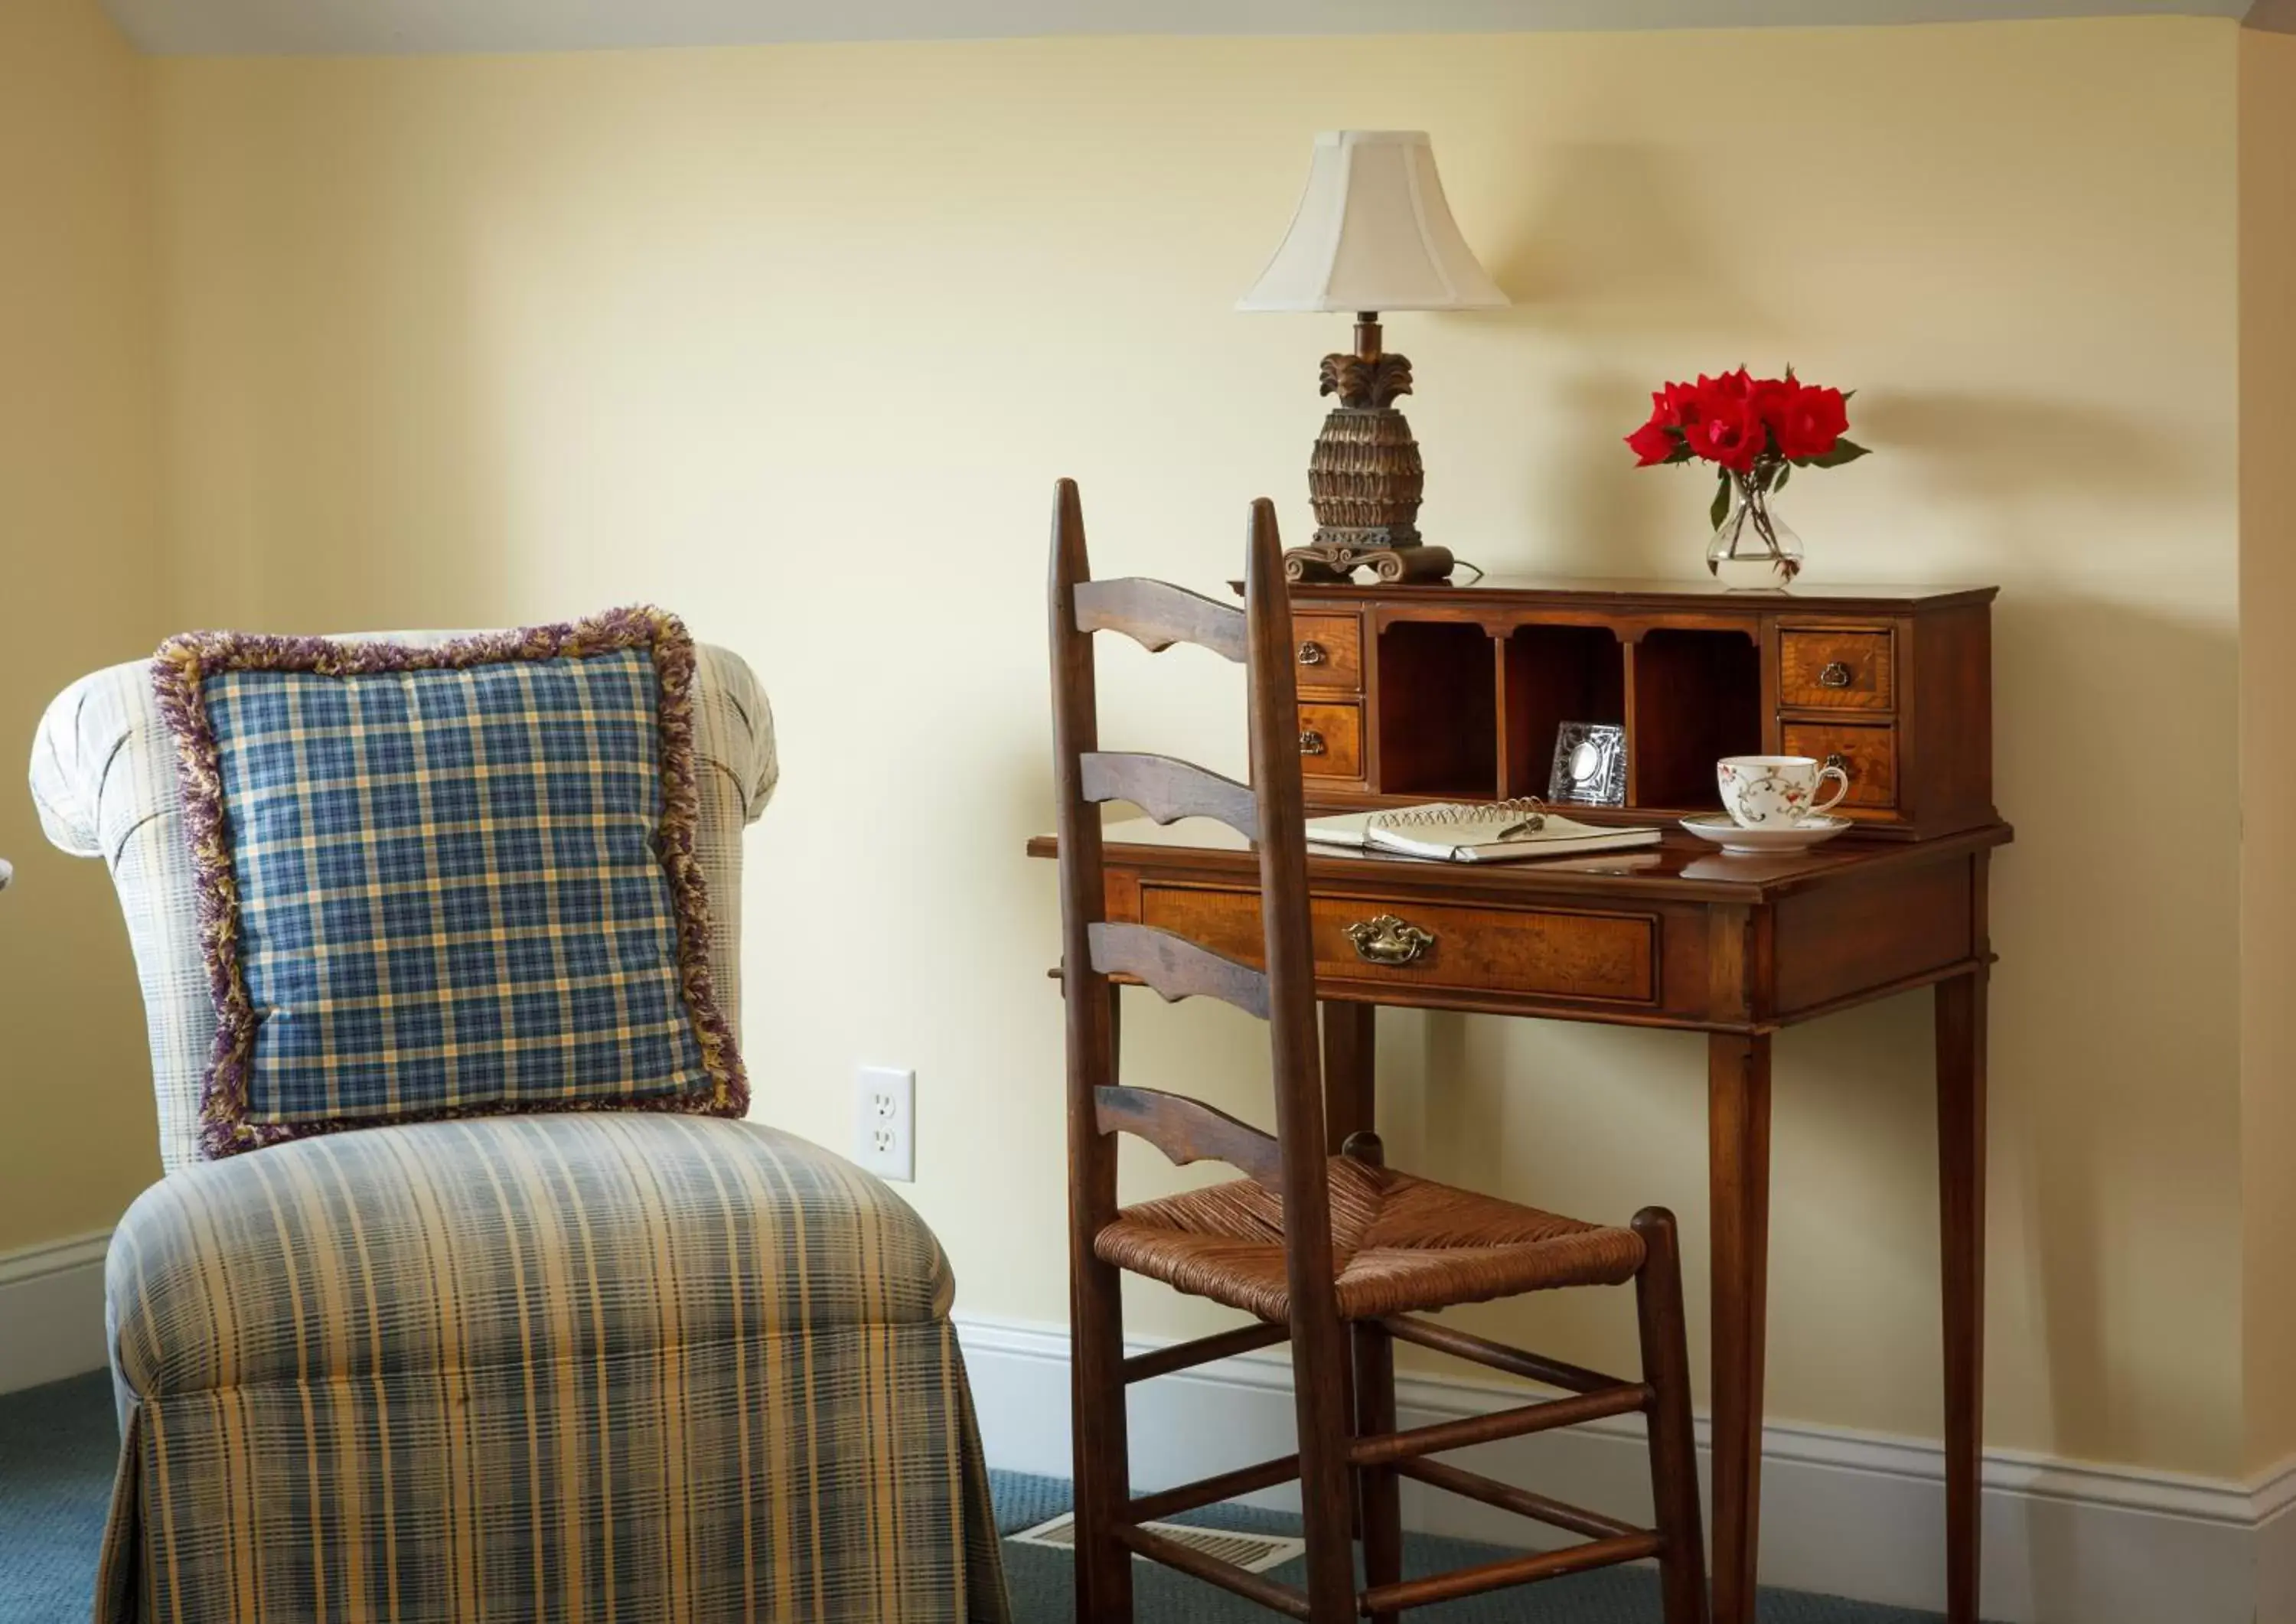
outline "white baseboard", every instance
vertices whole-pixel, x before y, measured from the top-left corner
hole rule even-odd
[[[1982,1616],[2003,1624],[2296,1624],[2296,1461],[2251,1484],[2102,1466],[2000,1450],[1985,1457]],[[1765,1584],[1933,1611],[1943,1607],[1943,1465],[1939,1444],[1795,1423],[1765,1428],[1761,1572]],[[1129,1402],[1134,1483],[1152,1489],[1291,1452],[1294,1436],[1288,1360],[1267,1352],[1239,1357],[1132,1389]],[[959,1316],[958,1326],[991,1465],[1063,1478],[1070,1474],[1065,1327]],[[1638,1421],[1627,1418],[1465,1451],[1460,1459],[1503,1480],[1631,1519],[1649,1519],[1649,1493]],[[1517,1546],[1560,1543],[1566,1538],[1475,1504],[1405,1483],[1405,1518],[1411,1528]],[[1407,1375],[1398,1384],[1400,1418],[1405,1426],[1473,1415],[1520,1401],[1524,1389],[1488,1381]],[[1273,1507],[1294,1504],[1283,1489],[1251,1497]]]
[[[111,1232],[105,1230],[0,1254],[0,1392],[12,1391],[106,1366],[103,1301],[103,1268]]]

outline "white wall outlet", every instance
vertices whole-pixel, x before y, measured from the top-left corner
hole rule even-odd
[[[907,1070],[863,1066],[857,1070],[854,1089],[853,1161],[863,1169],[892,1182],[914,1182],[914,1071]]]

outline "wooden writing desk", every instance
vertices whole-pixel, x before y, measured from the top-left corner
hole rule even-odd
[[[1820,755],[1848,770],[1858,832],[1797,857],[1728,857],[1677,830],[1660,849],[1510,865],[1456,865],[1332,850],[1309,866],[1332,1147],[1374,1121],[1373,1012],[1378,1004],[1697,1030],[1708,1033],[1715,1624],[1753,1624],[1765,1350],[1772,1039],[1780,1029],[1903,991],[1934,988],[1942,1252],[1948,1607],[1950,1624],[1977,1624],[1981,1401],[1988,853],[2012,838],[1991,807],[1988,587],[1726,595],[1706,585],[1492,582],[1471,586],[1293,587],[1303,763],[1316,810],[1540,792],[1559,722],[1615,722],[1626,729],[1628,806],[1571,816],[1655,821],[1715,807],[1714,759],[1759,751]],[[1194,819],[1165,830],[1143,820],[1108,829],[1109,920],[1160,925],[1248,963],[1261,957],[1256,861],[1239,837]],[[1374,931],[1359,948],[1348,927],[1389,916],[1422,932]]]

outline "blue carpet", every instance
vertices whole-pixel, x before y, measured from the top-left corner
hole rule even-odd
[[[79,1624],[91,1616],[94,1571],[116,1464],[119,1435],[110,1376],[101,1372],[0,1397],[0,1624]]]
[[[94,1574],[115,1464],[117,1435],[109,1377],[100,1373],[0,1398],[0,1624],[78,1624],[90,1617]],[[1408,1618],[1447,1624],[1654,1624],[1660,1620],[1655,1573],[1624,1568],[1413,1612]],[[1273,1616],[1242,1600],[1149,1562],[1136,1562],[1136,1624],[1259,1624]],[[1065,1624],[1073,1618],[1071,1557],[1064,1551],[1007,1544],[1004,1550],[1017,1624]],[[1759,1605],[1760,1624],[1933,1624],[1934,1615],[1776,1590],[1764,1590]],[[994,1486],[1000,1532],[1018,1532],[1069,1509],[1069,1483],[1065,1480],[996,1472]],[[1406,1568],[1414,1575],[1488,1559],[1503,1553],[1462,1542],[1414,1536],[1407,1542]],[[1173,1519],[1267,1532],[1298,1533],[1295,1517],[1225,1505]],[[1272,1578],[1298,1580],[1297,1563],[1273,1571]]]
[[[1655,1571],[1618,1567],[1408,1612],[1404,1617],[1433,1624],[1660,1624],[1661,1612]],[[1276,1616],[1242,1599],[1149,1562],[1135,1560],[1135,1624],[1261,1624]],[[1064,1624],[1073,1618],[1072,1559],[1067,1551],[1008,1543],[1003,1548],[1017,1624]],[[1938,1615],[1765,1587],[1759,1595],[1759,1624],[1938,1624]],[[992,1474],[999,1531],[1015,1533],[1070,1509],[1068,1480],[999,1472]],[[1459,1540],[1414,1535],[1406,1538],[1406,1576],[1442,1571],[1515,1553]],[[1175,1516],[1168,1521],[1297,1536],[1297,1517],[1237,1505],[1224,1505]],[[1270,1570],[1269,1578],[1301,1583],[1303,1564],[1296,1562]]]

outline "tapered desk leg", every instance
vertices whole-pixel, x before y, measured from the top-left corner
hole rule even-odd
[[[1710,1038],[1710,1188],[1711,1212],[1713,1624],[1753,1624],[1764,1391],[1770,1144],[1771,1038],[1714,1035]]]
[[[1988,977],[1984,971],[1939,983],[1934,991],[1942,1255],[1948,1624],[1977,1624],[1980,1589],[1986,1158]]]
[[[1339,1154],[1349,1133],[1375,1130],[1375,1005],[1368,1003],[1325,1000],[1321,1003],[1326,1128],[1329,1152]]]
[[[1375,1131],[1375,1006],[1367,1003],[1326,1000],[1320,1003],[1326,1137],[1329,1154],[1339,1155],[1352,1133]],[[1358,1333],[1342,1341],[1342,1359],[1347,1387],[1356,1397],[1356,1415],[1360,1427],[1366,1398],[1358,1373],[1366,1333]],[[1366,1536],[1365,1473],[1354,1472],[1350,1531],[1359,1539]],[[1392,1430],[1391,1357],[1385,1365],[1388,1423],[1383,1430]],[[1380,1414],[1374,1394],[1373,1415]],[[1390,1476],[1387,1492],[1394,1492]],[[1381,1366],[1374,1361],[1373,1377]]]

